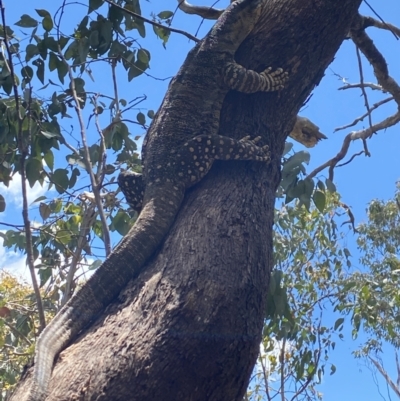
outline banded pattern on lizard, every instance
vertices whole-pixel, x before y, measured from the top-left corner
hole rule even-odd
[[[227,9],[206,37],[191,50],[178,73],[171,82],[164,100],[149,129],[142,149],[143,179],[139,186],[144,192],[141,212],[134,226],[96,272],[60,311],[37,340],[32,389],[28,397],[28,401],[41,401],[45,399],[48,390],[54,358],[115,298],[128,282],[140,272],[146,262],[157,249],[168,232],[180,207],[186,189],[196,183],[207,173],[214,159],[228,159],[268,161],[269,155],[266,147],[260,147],[246,137],[240,141],[218,136],[219,114],[226,93],[231,89],[241,90],[248,93],[280,90],[289,77],[280,68],[272,72],[270,68],[261,73],[249,71],[234,62],[234,53],[252,30],[260,15],[262,6],[266,0],[237,0]],[[124,189],[123,174],[119,180]]]
[[[307,118],[299,116],[298,115],[295,124],[289,136],[306,147],[309,148],[314,147],[320,140],[328,138],[324,134],[319,131],[319,127],[317,126]],[[212,7],[193,5],[186,0],[178,0],[178,8],[187,14],[195,14],[205,19],[214,20],[219,18],[219,16],[225,11],[222,9],[216,9]],[[238,0],[230,0],[231,3]]]

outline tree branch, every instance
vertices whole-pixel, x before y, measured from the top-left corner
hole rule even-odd
[[[102,235],[107,257],[111,252],[111,245],[109,229],[108,227],[100,193],[101,187],[101,181],[98,181],[95,176],[91,164],[89,150],[86,138],[86,132],[81,109],[75,86],[75,82],[70,65],[67,62],[59,47],[59,56],[67,67],[70,80],[70,87],[75,104],[75,108],[80,126],[80,130],[84,154],[83,162],[84,162],[91,182],[92,188],[102,225],[103,234]]]
[[[311,172],[306,178],[311,178],[315,177],[319,173],[329,166],[329,179],[332,181],[334,177],[334,169],[340,160],[342,160],[346,155],[349,149],[351,142],[357,139],[365,139],[371,136],[375,132],[388,128],[400,122],[400,112],[398,112],[393,115],[378,123],[369,128],[349,133],[344,139],[342,147],[336,156],[335,156]]]
[[[201,40],[185,31],[166,26],[163,25],[151,20],[144,17],[117,4],[110,0],[103,0],[107,3],[113,6],[122,10],[127,13],[136,18],[152,25],[166,30],[172,32],[176,33],[181,34],[194,41],[194,42],[198,42]]]
[[[356,118],[353,122],[343,126],[335,128],[334,132],[355,126],[357,123],[363,121],[365,117],[367,117],[369,113],[365,113],[359,117]],[[394,98],[391,96],[378,102],[374,104],[370,107],[370,112],[374,111],[375,110],[382,105],[387,103],[393,100]]]
[[[333,181],[334,173],[334,169],[337,165],[339,161],[345,157],[349,149],[351,142],[357,139],[362,139],[364,146],[364,152],[369,155],[366,145],[366,141],[372,134],[384,129],[386,129],[400,122],[400,86],[389,74],[387,63],[384,57],[374,44],[370,37],[365,33],[364,17],[358,15],[353,24],[350,34],[351,38],[358,48],[368,60],[372,66],[379,85],[381,86],[383,92],[387,92],[391,94],[393,99],[397,104],[398,110],[394,115],[390,116],[376,124],[370,124],[369,128],[349,133],[344,139],[342,147],[337,155],[318,167],[308,175],[308,178],[313,178],[320,172],[329,166],[329,179]],[[367,110],[366,116],[370,117],[373,108],[371,108],[366,104]],[[362,88],[366,85],[362,81],[360,87]],[[361,69],[360,71],[361,81],[363,80]],[[383,100],[381,104],[388,102]],[[374,108],[376,109],[379,105]],[[349,124],[354,125],[355,123]]]

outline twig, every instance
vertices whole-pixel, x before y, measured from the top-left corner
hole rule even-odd
[[[284,386],[285,382],[284,377],[285,371],[284,373],[285,363],[285,358],[286,342],[286,338],[283,338],[282,345],[280,352],[280,358],[281,368],[280,367],[281,374],[281,385],[280,387],[281,401],[285,401],[285,388]]]
[[[355,226],[355,218],[353,213],[350,207],[346,204],[342,202],[340,202],[340,206],[344,209],[349,217],[349,220],[345,221],[340,225],[342,226],[347,223],[351,224],[354,232],[357,233],[358,231]]]
[[[355,154],[347,161],[341,164],[336,165],[337,168],[340,167],[347,165],[347,164],[351,163],[354,158],[363,154],[364,152],[365,151],[361,151]]]
[[[369,137],[371,133],[376,132],[380,130],[388,128],[400,122],[400,112],[397,113],[374,125],[370,128],[365,129],[358,131],[354,131],[348,134],[344,139],[342,147],[337,155],[318,167],[309,174],[306,178],[313,178],[320,172],[329,166],[329,178],[332,182],[334,175],[333,171],[339,161],[343,159],[346,155],[348,151],[351,142],[357,139],[364,139]]]
[[[322,345],[321,344],[321,332],[320,334],[321,326],[321,318],[323,317],[320,317],[320,322],[318,326],[317,333],[318,343],[318,347],[316,351],[317,355],[315,358],[314,367],[315,365],[314,369],[311,374],[310,372],[305,382],[303,382],[299,389],[296,392],[291,399],[291,401],[295,401],[303,391],[305,391],[311,382],[319,365],[320,361]]]
[[[61,143],[67,147],[69,149],[76,155],[80,157],[82,157],[81,156],[78,150],[66,141],[63,135],[61,133],[60,136],[58,138],[60,143]]]
[[[390,377],[381,365],[376,360],[369,356],[368,357],[373,364],[376,368],[381,374],[384,378],[386,382],[391,388],[398,397],[400,397],[400,390],[391,379]]]
[[[364,81],[364,77],[361,58],[360,51],[358,47],[356,47],[356,52],[358,63],[360,79],[360,86],[365,103],[365,106],[367,110],[369,126],[372,127],[372,121],[371,112],[370,108],[367,94],[365,90]],[[366,154],[367,155],[369,156],[369,153],[366,147],[365,140],[364,142],[364,146]]]
[[[198,42],[201,40],[185,31],[166,26],[163,25],[154,21],[148,19],[119,5],[110,0],[103,0],[107,3],[115,7],[120,9],[125,12],[135,17],[136,18],[152,25],[168,31],[176,33],[181,34],[194,41],[194,42]]]
[[[271,401],[271,397],[269,392],[268,383],[268,375],[266,367],[263,360],[263,355],[260,354],[260,362],[263,374],[265,385],[265,391],[267,399],[267,401]],[[266,358],[266,355],[265,356]]]
[[[19,231],[23,231],[24,227],[24,225],[16,225],[8,223],[2,222],[0,220],[0,225],[2,225],[15,228],[21,230]]]
[[[334,132],[355,126],[357,123],[362,121],[368,114],[368,112],[355,119],[353,122],[343,126],[335,128],[334,131]],[[382,105],[391,101],[394,99],[393,96],[391,96],[378,102],[371,106],[370,110],[371,112],[374,110],[375,110]]]
[[[31,341],[20,331],[15,327],[9,323],[4,319],[2,319],[3,323],[10,328],[10,329],[14,334],[17,338],[19,337],[25,341],[28,346],[32,345],[31,344]],[[4,346],[6,345],[5,343]]]
[[[81,258],[82,252],[86,244],[86,239],[89,232],[93,224],[93,221],[96,217],[95,206],[93,203],[89,203],[88,207],[86,209],[83,214],[82,221],[80,228],[79,233],[76,249],[72,254],[72,259],[70,267],[67,275],[65,289],[61,303],[62,306],[68,301],[71,296],[73,290],[74,284],[74,278],[77,268],[77,266]]]
[[[95,122],[96,128],[100,137],[100,151],[97,169],[96,176],[97,182],[103,182],[105,176],[106,168],[106,159],[107,161],[106,146],[103,131],[100,126],[98,114],[97,109],[97,98],[93,99],[95,107]],[[117,112],[119,116],[118,106],[117,107]]]
[[[117,60],[115,59],[114,58],[111,62],[112,78],[113,82],[114,94],[114,102],[116,111],[115,114],[118,115],[119,115],[119,107],[120,109],[119,101],[118,88],[116,76],[116,70]]]
[[[344,90],[356,88],[369,88],[373,90],[377,90],[382,91],[382,87],[381,86],[376,84],[377,83],[370,83],[362,82],[364,83],[351,84],[347,84],[337,89],[340,90]]]
[[[28,210],[26,179],[26,157],[29,155],[28,146],[24,141],[22,130],[23,119],[21,115],[19,100],[19,95],[12,57],[8,41],[6,26],[5,12],[5,8],[2,0],[0,0],[0,3],[2,22],[4,29],[4,43],[6,48],[10,73],[13,84],[13,89],[17,113],[18,125],[18,131],[17,136],[18,144],[18,148],[21,154],[20,165],[21,184],[23,203],[23,208],[22,212],[25,230],[26,242],[27,263],[30,271],[32,282],[37,303],[40,326],[40,332],[44,329],[46,325],[42,301],[35,273],[34,262],[31,227]]]
[[[100,194],[101,182],[97,182],[95,175],[94,175],[90,160],[89,150],[86,138],[86,131],[78,97],[75,86],[75,83],[71,67],[67,62],[59,46],[59,56],[67,67],[70,80],[70,87],[75,104],[75,108],[80,126],[81,135],[84,154],[83,162],[85,163],[87,172],[88,172],[92,188],[102,225],[103,236],[103,240],[107,257],[111,252],[111,248],[110,235]]]

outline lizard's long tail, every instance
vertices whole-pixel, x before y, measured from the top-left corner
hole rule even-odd
[[[164,183],[160,185],[153,184],[150,189],[151,195],[147,197],[144,207],[135,224],[122,241],[88,281],[84,285],[67,303],[59,312],[42,333],[37,341],[33,379],[33,383],[28,399],[30,401],[43,401],[47,395],[54,359],[101,311],[115,299],[127,283],[140,272],[146,262],[156,250],[169,230],[178,211],[184,195],[184,190],[169,183]],[[155,193],[162,194],[158,196],[150,196]],[[116,268],[116,266],[123,266],[123,268]]]

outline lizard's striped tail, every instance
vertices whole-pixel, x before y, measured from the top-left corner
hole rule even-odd
[[[107,306],[112,302],[131,279],[138,275],[146,262],[158,248],[171,226],[182,202],[185,190],[170,183],[164,183],[151,185],[145,196],[144,206],[138,219],[130,231],[94,274],[74,296],[64,306],[41,334],[37,342],[32,386],[27,401],[43,401],[46,397],[48,391],[54,359],[68,344],[72,342],[83,329]],[[115,268],[115,266],[124,266],[124,268]]]

